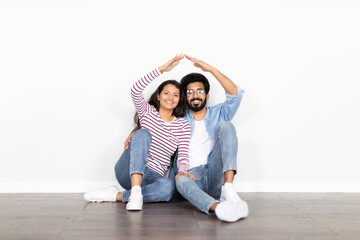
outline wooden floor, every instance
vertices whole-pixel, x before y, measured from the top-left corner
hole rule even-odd
[[[82,198],[83,194],[0,194],[0,240],[21,239],[85,239],[100,239],[104,240],[117,239],[161,239],[165,240],[186,239],[251,239],[274,239],[278,240],[293,239],[321,239],[325,240],[342,239],[360,239],[360,193],[240,193],[241,197],[249,203],[250,216],[246,219],[233,223],[225,223],[220,221],[213,215],[207,215],[199,211],[186,201],[179,199],[171,203],[144,204],[144,210],[136,212],[129,212],[125,210],[125,203],[87,203]]]

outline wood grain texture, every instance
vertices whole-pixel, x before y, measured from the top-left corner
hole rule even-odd
[[[238,194],[249,203],[250,217],[234,223],[227,223],[219,221],[216,216],[204,214],[183,199],[176,199],[170,203],[158,203],[144,204],[143,211],[130,212],[125,210],[125,203],[88,203],[83,200],[83,193],[78,194],[0,194],[0,240],[23,239],[60,239],[77,240],[100,239],[104,240],[123,239],[153,239],[192,240],[219,239],[228,240],[232,239],[263,240],[304,240],[317,239],[321,240],[360,239],[360,193],[244,193]]]

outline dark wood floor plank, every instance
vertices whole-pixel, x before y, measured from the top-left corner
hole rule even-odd
[[[241,198],[248,202],[250,210],[250,217],[234,223],[225,223],[218,220],[215,215],[208,215],[201,212],[188,202],[180,199],[169,203],[158,203],[144,204],[143,211],[133,212],[126,211],[124,203],[88,203],[83,200],[83,193],[69,194],[30,194],[0,194],[0,239],[41,239],[74,239],[100,239],[104,240],[121,239],[187,239],[201,240],[218,239],[245,239],[306,240],[315,239],[319,240],[360,239],[360,233],[358,229],[360,225],[360,193],[240,193]]]

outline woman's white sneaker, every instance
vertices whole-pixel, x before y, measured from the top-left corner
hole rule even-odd
[[[141,191],[141,187],[139,186],[135,186],[131,188],[131,193],[128,202],[126,206],[126,210],[142,210],[143,204],[143,196]]]
[[[84,200],[91,202],[103,202],[105,201],[114,202],[116,201],[116,197],[119,192],[119,189],[115,186],[111,186],[106,188],[100,189],[94,189],[89,191],[84,194]]]

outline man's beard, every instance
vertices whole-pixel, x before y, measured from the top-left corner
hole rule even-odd
[[[199,98],[194,98],[190,100],[190,102],[191,103],[187,102],[188,106],[192,111],[197,112],[203,109],[206,105],[206,97],[204,100]],[[196,100],[202,101],[200,102],[202,103],[195,106],[192,105],[191,102],[195,101]]]

